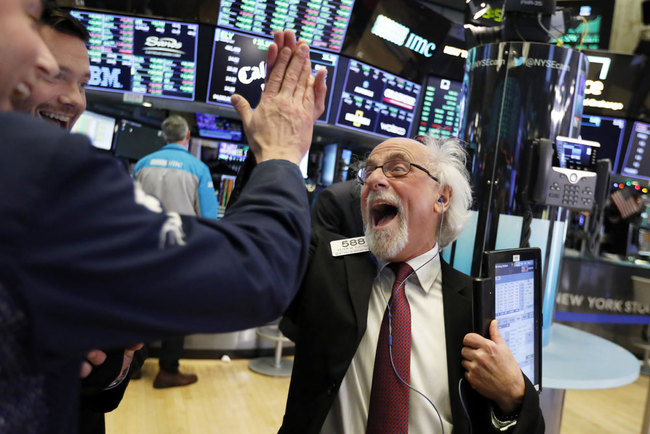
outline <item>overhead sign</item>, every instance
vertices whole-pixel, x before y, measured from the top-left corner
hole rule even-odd
[[[436,48],[436,44],[412,32],[410,28],[399,23],[379,13],[371,30],[371,33],[401,47],[405,47],[428,58],[433,56],[433,52]]]

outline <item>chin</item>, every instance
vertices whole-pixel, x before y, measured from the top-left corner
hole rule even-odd
[[[369,249],[376,258],[389,261],[394,258],[402,252],[408,243],[408,229],[404,220],[400,218],[400,224],[396,229],[388,230],[390,229],[377,230],[370,228],[366,229],[365,234]]]

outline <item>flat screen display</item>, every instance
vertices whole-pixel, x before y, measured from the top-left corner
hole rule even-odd
[[[112,148],[116,119],[109,116],[102,115],[86,110],[80,116],[72,127],[71,132],[83,134],[89,137],[93,146],[99,149],[110,151]]]
[[[132,160],[138,160],[149,154],[161,149],[166,144],[160,129],[149,127],[136,122],[125,120],[121,120],[117,131],[114,155]]]
[[[650,124],[638,121],[633,124],[630,134],[626,155],[621,173],[623,175],[631,176],[650,180],[650,156],[648,152],[648,144],[650,144]]]
[[[266,58],[268,47],[272,43],[271,39],[250,36],[240,33],[217,28],[215,32],[207,101],[209,103],[230,106],[230,97],[233,93],[237,93],[245,97],[252,107],[256,107],[259,102],[263,88],[266,74]],[[314,73],[323,68],[327,69],[327,75],[326,82],[328,90],[326,97],[325,106],[329,108],[333,80],[336,74],[339,56],[332,53],[310,50],[310,55]],[[327,109],[317,121],[327,122]]]
[[[297,37],[305,40],[311,47],[340,52],[354,5],[354,0],[221,0],[217,22],[219,26],[248,32],[268,38],[276,30],[291,29],[295,31]]]
[[[241,144],[225,142],[220,142],[219,147],[218,158],[222,160],[244,162],[249,148],[249,146]]]
[[[201,137],[232,141],[242,141],[242,125],[239,121],[228,119],[214,114],[195,112],[198,132],[200,137]]]
[[[553,158],[553,166],[562,168],[595,172],[598,155],[599,143],[595,142],[557,136],[555,142],[555,150]]]
[[[350,58],[345,78],[336,118],[336,125],[363,131],[386,137],[408,137],[414,118],[421,86],[417,84]]]
[[[418,135],[427,135],[440,138],[457,137],[460,125],[462,103],[461,91],[462,87],[461,82],[435,77],[428,77],[423,93],[422,100],[422,107],[416,133]]]
[[[121,92],[129,92],[153,96],[189,100],[194,100],[197,62],[198,24],[187,23],[146,18],[74,10],[70,13],[82,22],[90,34],[90,39],[87,44],[90,61],[90,78],[87,88]]]
[[[498,329],[514,356],[524,374],[539,391],[541,387],[541,364],[542,360],[541,341],[542,318],[541,313],[541,253],[539,249],[532,248],[485,252],[486,258],[485,264],[488,268],[488,275],[494,278],[494,284],[493,293],[486,297],[482,297],[481,303],[494,304],[485,311],[493,312],[493,318],[498,321]]]
[[[601,147],[598,152],[598,159],[608,158],[612,164],[612,172],[617,173],[621,158],[624,141],[624,136],[626,123],[625,119],[590,115],[584,115],[581,122],[580,135],[582,139],[600,142]]]
[[[570,8],[573,16],[579,17],[580,23],[575,27],[567,29],[564,35],[559,38],[564,45],[576,48],[589,49],[608,49],[611,30],[614,2],[606,0],[571,0],[567,1],[561,0],[557,2],[557,8]]]

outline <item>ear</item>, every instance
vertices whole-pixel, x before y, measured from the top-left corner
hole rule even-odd
[[[449,185],[445,184],[445,185],[441,186],[439,193],[440,197],[439,198],[435,205],[435,210],[441,213],[447,211],[451,200],[453,196],[453,191]]]

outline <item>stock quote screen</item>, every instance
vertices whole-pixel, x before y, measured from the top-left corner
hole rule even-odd
[[[337,125],[364,131],[387,137],[408,137],[414,117],[421,86],[417,84],[352,59],[350,59],[343,88],[336,121]]]
[[[311,47],[340,52],[354,4],[354,0],[222,0],[218,16],[218,26],[241,30],[265,37],[269,37],[275,30],[291,29],[295,31],[297,37],[305,40]]]
[[[194,24],[83,11],[71,11],[72,15],[81,21],[91,35],[87,45],[90,62],[90,79],[87,87],[104,90],[123,92],[130,92],[154,96],[190,100],[194,99],[196,75],[196,60],[198,33],[198,25]]]
[[[243,96],[248,100],[252,107],[256,107],[260,100],[266,74],[266,56],[268,48],[273,40],[251,36],[227,30],[217,28],[215,32],[208,92],[206,102],[230,106],[230,97],[234,92]],[[325,104],[329,107],[332,85],[336,72],[339,56],[333,53],[309,50],[314,72],[323,68],[327,69],[327,92]],[[327,110],[318,120],[323,122],[327,122]]]
[[[650,155],[646,155],[645,152],[648,148],[650,140],[650,124],[638,121],[633,124],[629,139],[627,151],[621,174],[625,176],[635,177],[650,180]]]
[[[433,137],[445,138],[457,136],[460,124],[461,111],[461,89],[462,85],[460,82],[434,77],[429,77],[426,84],[423,95],[423,101],[421,113],[417,131],[417,135],[429,135]]]

